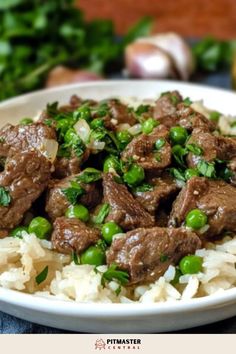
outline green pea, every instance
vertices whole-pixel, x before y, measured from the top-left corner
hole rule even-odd
[[[176,126],[178,127],[172,127],[170,130],[170,137],[171,141],[175,144],[179,144],[182,145],[186,142],[188,135],[187,130],[184,128],[180,126]]]
[[[203,260],[201,257],[194,255],[190,255],[188,256],[184,256],[186,257],[182,258],[179,264],[180,269],[183,275],[184,274],[195,274],[201,271],[202,270],[202,266]]]
[[[146,134],[150,134],[153,130],[158,124],[158,121],[152,118],[149,118],[143,122],[142,125],[142,132]]]
[[[67,216],[69,218],[77,218],[81,220],[82,221],[87,222],[89,219],[89,213],[88,209],[84,206],[80,204],[76,204],[69,207],[66,211],[65,216]]]
[[[17,227],[15,229],[11,230],[10,235],[10,236],[15,237],[22,238],[22,234],[23,232],[27,232],[28,234],[28,228],[24,226],[21,226]]]
[[[34,122],[33,119],[29,118],[25,118],[21,120],[19,124],[22,125],[28,125],[33,123]]]
[[[112,242],[113,236],[117,234],[122,233],[123,231],[119,225],[118,225],[113,221],[112,221],[104,224],[102,228],[102,235],[107,244],[110,245]]]
[[[165,144],[166,142],[164,138],[160,138],[156,140],[155,144],[155,148],[156,150],[160,150]]]
[[[104,121],[102,119],[98,118],[95,119],[94,118],[90,124],[91,128],[94,129],[104,127]]]
[[[187,180],[195,176],[199,176],[199,174],[198,170],[191,168],[190,169],[186,169],[185,172],[185,179]]]
[[[191,228],[195,230],[197,230],[201,228],[207,224],[207,218],[206,214],[202,211],[198,209],[193,209],[187,214],[186,219],[186,225]]]
[[[50,233],[52,229],[52,226],[48,220],[44,218],[39,216],[40,217],[35,217],[30,223],[28,229],[29,233],[34,233],[37,237],[41,239],[45,239]]]
[[[128,131],[124,130],[125,131],[121,131],[116,134],[117,138],[120,143],[122,148],[125,148],[128,143],[132,140],[132,136]]]
[[[80,260],[81,264],[88,264],[97,266],[104,265],[106,262],[106,257],[105,252],[101,247],[97,246],[91,246],[83,252],[80,257]]]
[[[121,172],[121,168],[120,163],[117,157],[112,155],[110,156],[109,156],[105,159],[103,167],[103,171],[106,173],[107,173],[112,169],[119,173]]]
[[[123,179],[124,177],[124,180],[129,186],[134,187],[140,184],[145,178],[145,176],[144,169],[140,166],[136,164],[132,164],[129,170],[125,173],[124,174]]]

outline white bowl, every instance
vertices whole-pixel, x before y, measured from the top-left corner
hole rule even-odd
[[[0,310],[20,318],[37,323],[63,329],[83,332],[106,333],[143,333],[172,331],[207,324],[228,318],[236,315],[236,288],[224,291],[220,293],[202,298],[185,301],[151,304],[140,304],[136,303],[128,304],[88,304],[62,301],[43,298],[6,289],[0,288]],[[229,114],[235,114],[234,108],[236,100],[236,95],[228,91],[190,84],[171,81],[105,81],[91,83],[72,85],[41,91],[11,99],[0,104],[0,126],[8,122],[16,123],[23,117],[33,117],[49,102],[58,101],[62,104],[67,102],[73,93],[85,98],[101,99],[113,96],[134,96],[140,98],[156,98],[160,92],[178,89],[184,96],[188,96],[193,100],[204,99],[205,106]]]

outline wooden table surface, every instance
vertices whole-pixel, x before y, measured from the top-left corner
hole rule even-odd
[[[99,18],[109,18],[114,21],[117,31],[121,34],[125,32],[131,24],[138,20],[141,16],[148,15],[153,16],[155,23],[154,29],[156,32],[169,31],[176,31],[187,37],[199,37],[209,35],[213,35],[223,39],[236,38],[236,0],[197,0],[193,1],[189,0],[152,0],[154,1],[146,0],[78,0],[79,5],[85,12],[87,19]]]

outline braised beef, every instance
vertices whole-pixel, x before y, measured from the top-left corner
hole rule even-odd
[[[14,126],[10,124],[8,124],[1,129],[0,130],[0,156],[7,156],[10,149],[13,148],[17,151],[24,151],[30,149],[40,149],[43,143],[44,139],[56,139],[56,134],[53,128],[48,126],[41,123],[36,123],[28,125],[18,125]]]
[[[202,114],[198,112],[197,112],[190,106],[183,104],[185,103],[181,103],[177,105],[177,109],[176,114],[179,120],[179,125],[180,125],[191,131],[196,128],[201,128],[202,130],[209,131],[214,131],[216,128],[216,124],[212,121],[207,118]]]
[[[177,108],[177,104],[183,99],[179,92],[177,91],[171,91],[173,92],[169,92],[162,94],[160,98],[158,98],[155,104],[154,111],[154,118],[158,120],[161,118],[163,118],[162,122],[160,123],[164,124],[164,117],[169,116],[174,116],[176,112]]]
[[[148,135],[146,134],[142,134],[134,138],[127,146],[121,155],[123,161],[128,161],[132,159],[146,170],[154,174],[158,174],[165,168],[169,166],[171,162],[171,147],[168,141],[169,131],[164,125],[160,125],[154,128],[153,132]],[[156,151],[155,148],[155,142],[161,138],[165,139],[165,144],[160,150]]]
[[[62,253],[69,254],[73,252],[73,251],[79,254],[89,247],[91,245],[95,244],[99,239],[99,231],[93,228],[86,226],[83,222],[76,218],[71,218],[61,217],[56,219],[53,225],[53,231],[51,240],[54,249]]]
[[[152,282],[159,278],[166,271],[170,264],[177,264],[182,257],[194,253],[197,249],[201,247],[201,242],[198,236],[194,233],[183,228],[173,229],[175,228],[163,228],[155,227],[153,228],[139,228],[129,232],[113,241],[109,250],[107,253],[107,263],[112,264],[114,263],[118,265],[120,269],[128,271],[130,276],[130,285],[134,284]]]
[[[158,208],[160,203],[166,200],[173,195],[175,195],[179,189],[175,181],[167,172],[160,177],[154,178],[150,181],[150,186],[151,190],[145,191],[139,191],[139,189],[134,190],[134,194],[136,197],[136,199],[149,213],[154,214]]]
[[[63,179],[59,181],[55,180],[50,181],[50,183],[45,209],[51,219],[54,220],[58,217],[63,216],[66,210],[70,205],[70,203],[63,191],[64,190],[71,186],[71,182],[76,180],[79,175],[73,175],[69,177]],[[83,189],[83,194],[79,198],[77,202],[83,205],[90,209],[94,208],[101,202],[102,196],[101,188],[98,181],[94,183],[88,183],[90,184],[80,183],[80,184]]]
[[[188,166],[192,167],[196,166],[198,162],[202,159],[208,162],[215,161],[213,160],[217,159],[228,162],[230,160],[236,157],[236,139],[212,134],[212,133],[204,131],[199,128],[193,130],[192,134],[187,144],[194,144],[202,149],[202,155],[198,156],[194,155],[193,153],[189,153],[187,158]]]
[[[154,219],[134,198],[125,185],[116,182],[113,175],[109,173],[110,174],[104,174],[103,181],[103,185],[104,201],[110,205],[111,211],[105,221],[115,221],[119,225],[125,230],[130,230],[139,227],[149,227],[154,225]]]
[[[225,231],[236,231],[236,207],[235,203],[236,197],[236,188],[221,180],[213,180],[202,177],[193,177],[188,181],[186,185],[181,191],[173,204],[173,208],[171,213],[169,225],[175,227],[182,225],[189,211],[197,208],[205,212],[208,218],[208,222],[209,228],[200,236],[205,237],[213,237],[218,235]]]
[[[39,197],[46,187],[50,178],[51,170],[51,163],[42,155],[35,151],[29,151],[14,153],[11,157],[11,150],[9,156],[6,162],[5,169],[0,175],[0,186],[5,188],[10,193],[11,201],[8,206],[0,206],[0,228],[7,229],[13,228],[19,224],[23,218],[24,214],[31,206],[34,201]]]

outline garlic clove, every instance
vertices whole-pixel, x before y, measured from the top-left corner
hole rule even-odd
[[[72,83],[80,82],[97,80],[101,80],[102,78],[101,76],[93,72],[87,70],[71,69],[64,66],[57,66],[51,70],[48,75],[45,86],[48,88]]]
[[[175,63],[176,68],[178,71],[180,78],[184,80],[188,80],[188,79],[193,72],[195,68],[195,63],[193,55],[191,50],[189,46],[183,38],[179,35],[173,32],[163,33],[151,36],[138,39],[137,42],[142,43],[148,43],[156,46],[160,48],[167,53],[172,57]]]
[[[135,41],[127,46],[125,52],[125,58],[126,68],[129,74],[134,77],[150,79],[148,78],[161,78],[159,79],[168,78],[172,78],[176,77],[176,70],[172,58],[164,51],[162,49],[151,43],[147,43],[143,41]]]

